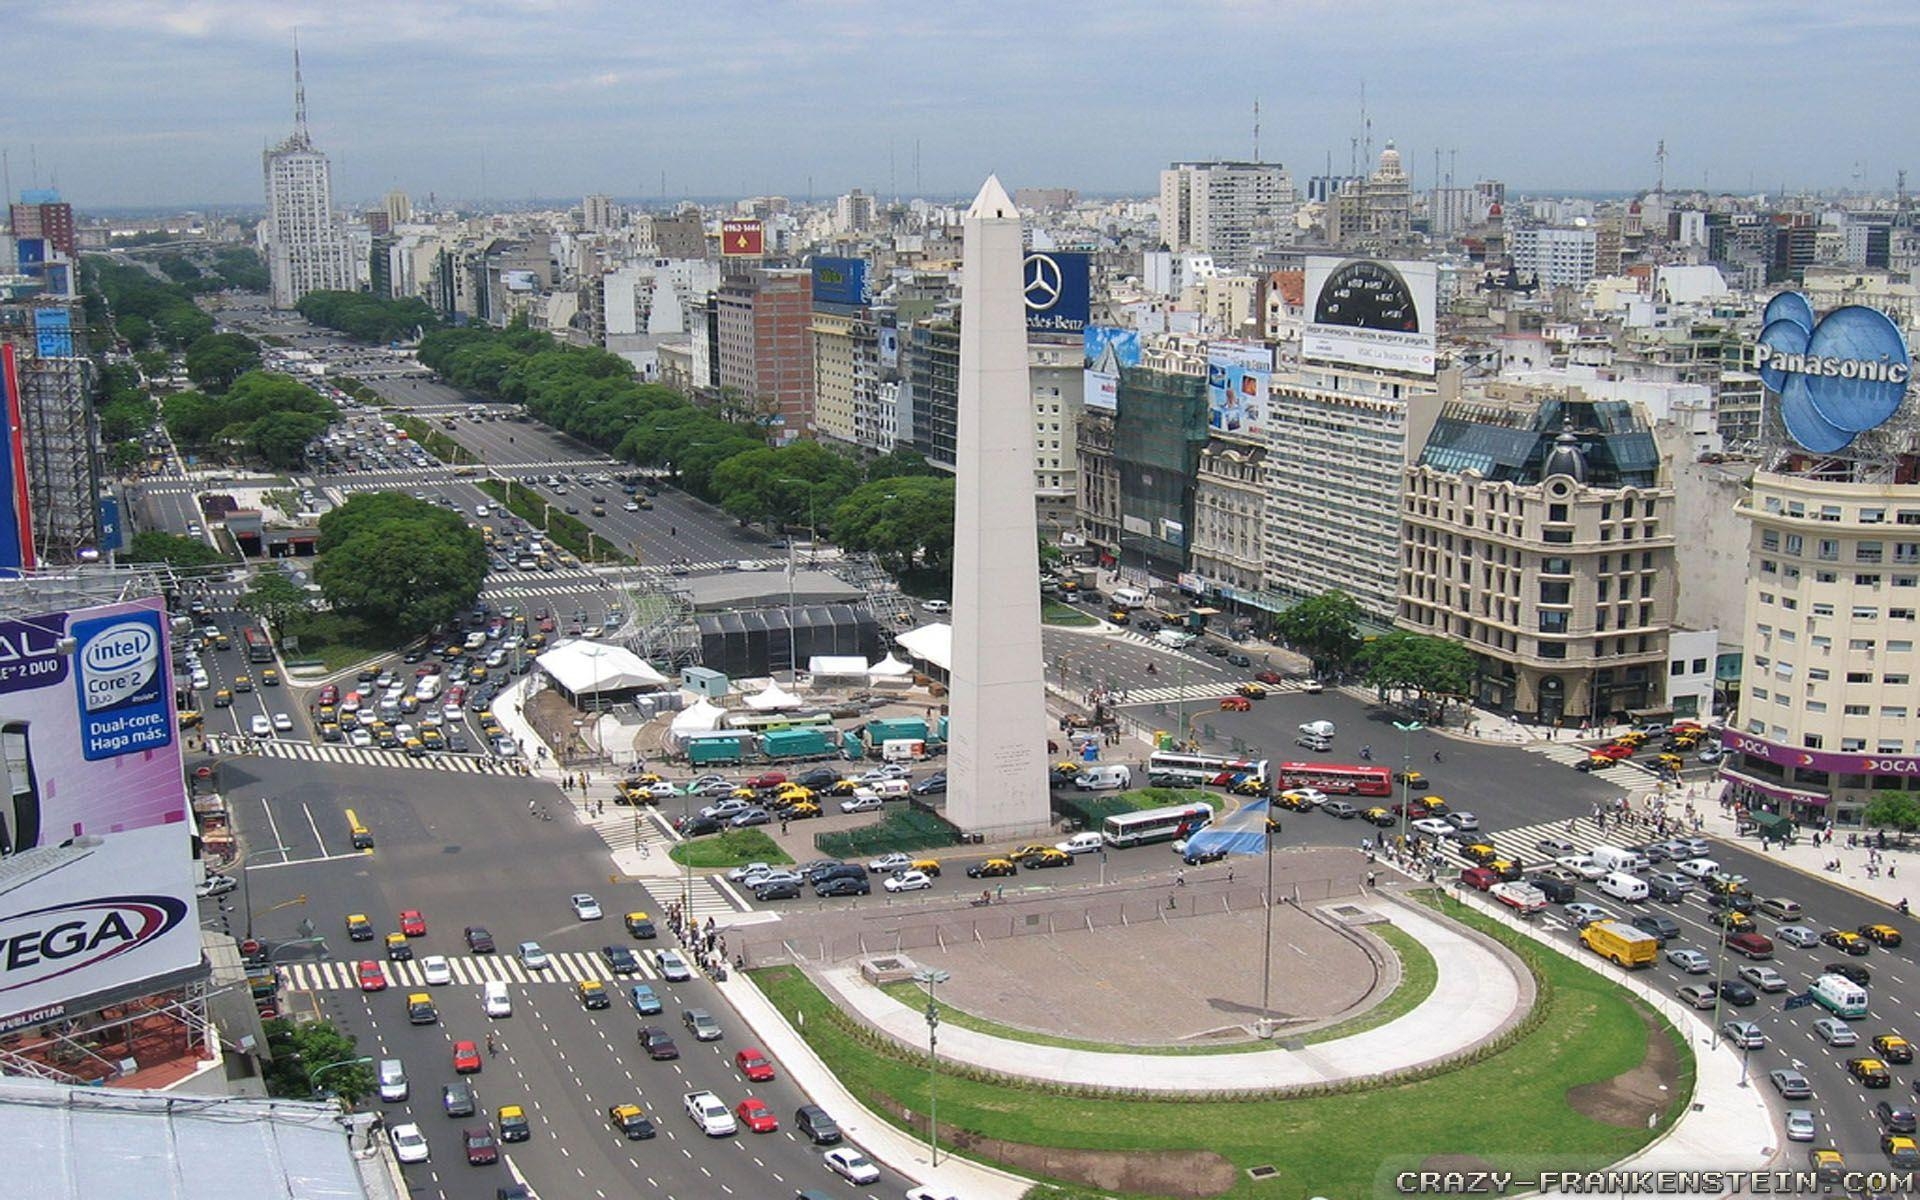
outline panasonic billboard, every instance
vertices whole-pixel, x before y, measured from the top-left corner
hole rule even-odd
[[[56,1015],[72,1004],[198,966],[201,958],[191,868],[191,833],[171,680],[165,613],[157,597],[0,622],[0,1029]]]
[[[1779,412],[1788,434],[1803,448],[1816,453],[1831,453],[1846,448],[1858,434],[1874,429],[1892,418],[1903,402],[1912,377],[1911,354],[1899,329],[1883,311],[1855,304],[1834,309],[1816,322],[1810,302],[1798,292],[1783,292],[1769,302],[1755,350],[1755,367],[1765,386],[1779,397]]]

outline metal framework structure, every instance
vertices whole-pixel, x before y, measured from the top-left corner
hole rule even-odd
[[[1916,455],[1920,455],[1920,406],[1912,402],[1911,392],[1893,417],[1880,426],[1858,434],[1850,445],[1834,454],[1814,454],[1799,446],[1787,431],[1779,413],[1778,398],[1769,392],[1763,394],[1761,445],[1757,449],[1761,468],[1771,473],[1828,479],[1838,482],[1885,485],[1895,483],[1911,473]]]
[[[177,1031],[179,1046],[174,1056],[183,1056],[196,1045],[211,1047],[218,1035],[208,1011],[208,999],[214,987],[208,978],[130,1001],[119,1001],[85,1012],[73,1013],[21,1032],[0,1049],[0,1074],[24,1076],[77,1085],[121,1076],[123,1059],[134,1058],[136,1045],[143,1042],[151,1053],[158,1026],[169,1041]],[[116,1041],[129,1052],[115,1055],[112,1048]]]
[[[49,298],[6,306],[0,324],[19,349],[19,389],[32,529],[39,558],[50,563],[71,563],[93,555],[99,543],[100,458],[94,397],[95,367],[87,355],[85,328],[78,322],[79,304],[70,300]],[[56,332],[39,331],[39,318],[51,310],[61,318]]]

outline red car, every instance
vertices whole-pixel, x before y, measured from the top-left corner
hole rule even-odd
[[[787,782],[787,778],[782,772],[772,771],[757,775],[745,781],[744,786],[757,790],[762,790],[775,788]]]
[[[457,684],[447,689],[446,696],[446,702],[455,706],[464,705],[468,689],[462,684]]]
[[[538,632],[545,634],[551,634],[555,632],[556,626],[554,620],[550,617],[544,617],[539,620],[538,627]]]
[[[1605,745],[1591,752],[1595,756],[1604,757],[1617,761],[1631,758],[1635,751],[1635,747],[1622,743],[1614,742]]]
[[[359,987],[364,992],[373,992],[385,990],[389,984],[380,963],[368,960],[359,962],[357,968]]]
[[[336,685],[328,684],[320,689],[317,703],[321,705],[337,705],[339,698],[339,690]]]
[[[1278,672],[1271,670],[1263,670],[1254,675],[1255,680],[1264,684],[1276,685],[1284,682],[1283,676]]]
[[[753,1097],[748,1097],[739,1103],[735,1111],[737,1119],[753,1133],[767,1133],[779,1131],[779,1124],[777,1118],[769,1107],[762,1101]]]
[[[453,1050],[453,1066],[456,1072],[462,1074],[479,1072],[482,1067],[481,1057],[475,1041],[456,1041]]]
[[[1773,942],[1767,937],[1756,932],[1744,932],[1730,935],[1726,939],[1726,947],[1750,959],[1766,959],[1772,956],[1774,948]]]
[[[738,1052],[735,1057],[736,1066],[749,1081],[764,1082],[774,1080],[775,1072],[772,1062],[759,1049],[750,1047]]]
[[[1496,883],[1501,881],[1498,873],[1485,867],[1475,867],[1462,871],[1460,878],[1462,882],[1478,890],[1487,891]]]
[[[399,914],[399,923],[401,932],[408,937],[418,937],[425,936],[427,932],[427,926],[423,916],[419,910],[402,910]]]
[[[482,1126],[463,1129],[463,1143],[469,1165],[488,1165],[498,1162],[499,1152],[497,1142],[490,1127]]]

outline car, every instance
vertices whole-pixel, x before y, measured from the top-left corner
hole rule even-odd
[[[1819,933],[1810,927],[1802,925],[1782,925],[1775,930],[1774,937],[1780,941],[1801,948],[1813,947],[1819,944]]]
[[[274,713],[271,718],[272,729],[281,732],[289,732],[293,730],[293,723],[289,715],[284,713]]]
[[[1920,1142],[1916,1142],[1915,1138],[1906,1134],[1887,1132],[1882,1135],[1880,1142],[1882,1151],[1888,1158],[1891,1165],[1897,1168],[1912,1168],[1920,1165]]]
[[[1654,936],[1662,946],[1680,935],[1682,931],[1678,922],[1669,917],[1656,913],[1647,913],[1634,916],[1630,922],[1633,927]]]
[[[448,1117],[462,1117],[474,1115],[476,1107],[475,1095],[472,1083],[468,1080],[463,1078],[443,1086],[442,1093],[443,1110]]]
[[[623,918],[623,923],[630,936],[639,940],[649,940],[657,937],[657,927],[647,912],[637,910],[626,913]]]
[[[1702,951],[1688,947],[1678,946],[1669,948],[1663,953],[1666,961],[1688,975],[1696,975],[1710,973],[1713,967],[1712,959]]]
[[[1750,959],[1771,958],[1774,948],[1771,940],[1755,931],[1750,929],[1729,934],[1725,942],[1728,949]]]
[[[1748,985],[1737,980],[1721,979],[1718,985],[1720,997],[1727,1003],[1739,1007],[1749,1007],[1757,1003],[1757,993]]]
[[[1042,847],[1036,850],[1031,850],[1019,860],[1020,865],[1028,869],[1043,869],[1070,866],[1074,864],[1074,855],[1054,847]]]
[[[1814,1033],[1830,1046],[1841,1047],[1849,1047],[1858,1044],[1858,1035],[1844,1019],[1829,1016],[1816,1020],[1813,1024]]]
[[[536,941],[522,941],[518,946],[516,953],[523,967],[529,970],[542,970],[552,966],[551,958]]]
[[[494,939],[488,930],[480,926],[467,926],[464,931],[465,940],[470,952],[474,954],[495,953],[496,949]]]
[[[364,960],[357,964],[356,971],[359,989],[364,993],[382,991],[388,987],[388,980],[383,967],[378,961]]]
[[[531,1137],[531,1128],[529,1120],[523,1107],[519,1105],[502,1105],[497,1110],[496,1116],[502,1142],[511,1142],[529,1141]]]
[[[1813,1090],[1806,1076],[1801,1071],[1784,1068],[1776,1068],[1768,1072],[1768,1080],[1783,1099],[1810,1099],[1813,1095]]]
[[[932,879],[925,871],[909,870],[888,877],[883,884],[884,890],[890,893],[898,893],[917,890],[930,889],[933,885]],[[1072,856],[1064,856],[1070,862]]]
[[[490,1125],[463,1128],[462,1138],[467,1160],[470,1165],[489,1165],[497,1162],[499,1158],[499,1147]]]
[[[683,1024],[693,1033],[695,1040],[703,1042],[720,1040],[724,1035],[718,1022],[703,1008],[692,1008],[683,1011]]]
[[[421,912],[415,909],[401,910],[398,916],[398,921],[400,932],[407,937],[412,938],[425,936],[427,932],[427,925]]]
[[[597,920],[603,917],[602,909],[595,898],[589,894],[582,893],[573,895],[570,899],[570,905],[576,918],[580,920]]]
[[[387,957],[389,961],[407,961],[413,958],[413,949],[403,933],[389,933],[386,938]]]
[[[666,949],[655,952],[655,964],[663,979],[672,982],[686,981],[692,979],[692,973],[685,960],[676,950]]]
[[[1564,910],[1577,926],[1583,926],[1597,921],[1614,919],[1612,914],[1598,905],[1584,902],[1575,902],[1564,906]]]
[[[640,973],[640,962],[630,949],[619,945],[602,946],[601,954],[610,971],[616,975],[624,975]]]
[[[1016,875],[1018,867],[1008,858],[992,857],[969,867],[966,872],[967,877],[975,879]]]
[[[239,885],[236,877],[219,874],[210,874],[196,886],[196,896],[203,899],[223,896],[237,889]]]
[[[1712,1009],[1718,1004],[1718,992],[1712,984],[1684,984],[1676,990],[1676,994],[1681,1001],[1696,1009]]]
[[[642,1026],[637,1031],[636,1036],[641,1047],[651,1060],[660,1061],[678,1060],[679,1053],[670,1033],[664,1028],[652,1026]]]
[[[734,828],[744,828],[768,824],[774,819],[771,813],[767,808],[755,806],[737,814],[728,821],[728,825]]]
[[[840,875],[817,880],[813,886],[817,897],[821,897],[870,894],[871,886],[866,878]]]
[[[650,985],[636,984],[629,987],[629,1001],[638,1015],[655,1015],[663,1012],[663,1004]]]
[[[1841,961],[1842,962],[1827,962],[1821,969],[1821,973],[1839,975],[1863,987],[1870,985],[1872,973],[1869,968],[1854,963]]]
[[[1353,803],[1343,800],[1327,800],[1320,805],[1320,811],[1325,814],[1341,820],[1353,819],[1359,815],[1359,809]]]
[[[1852,930],[1831,929],[1822,933],[1820,939],[1822,944],[1841,949],[1847,954],[1855,956],[1863,956],[1869,954],[1873,943]]]
[[[603,984],[597,980],[584,980],[576,985],[576,995],[583,1008],[590,1010],[607,1009],[610,1005],[610,999]]]
[[[1252,706],[1248,698],[1241,696],[1232,696],[1219,699],[1218,706],[1221,711],[1244,712],[1250,711]]]
[[[1884,1131],[1891,1133],[1911,1135],[1916,1132],[1917,1121],[1915,1109],[1910,1105],[1883,1100],[1877,1103],[1874,1108],[1876,1119]]]
[[[1536,841],[1535,850],[1543,855],[1556,859],[1577,855],[1579,850],[1573,843],[1562,838],[1546,837]]]
[[[250,718],[249,728],[253,737],[269,737],[272,733],[272,725],[268,717],[262,714],[256,714]]]
[[[1608,874],[1608,869],[1586,855],[1570,855],[1555,859],[1556,864],[1573,872],[1584,880],[1590,882],[1596,881]]]
[[[1848,1059],[1845,1064],[1848,1073],[1864,1087],[1870,1089],[1882,1089],[1890,1087],[1892,1079],[1891,1074],[1885,1062],[1878,1058],[1869,1056]]]
[[[911,856],[900,852],[892,852],[871,860],[867,865],[868,871],[875,874],[889,874],[908,869],[913,861]]]
[[[1457,831],[1455,827],[1443,818],[1431,817],[1425,817],[1411,822],[1409,827],[1414,831],[1434,837],[1446,837]]]
[[[476,1043],[470,1040],[463,1040],[454,1042],[452,1054],[453,1067],[456,1073],[463,1074],[475,1073],[482,1069],[481,1057]]]
[[[1880,1034],[1872,1038],[1870,1043],[1874,1051],[1886,1062],[1898,1065],[1911,1064],[1914,1060],[1915,1054],[1913,1044],[1898,1034]]]
[[[753,1133],[770,1133],[779,1131],[779,1123],[776,1115],[764,1102],[752,1096],[747,1096],[734,1109],[736,1118]]]
[[[404,1164],[424,1163],[430,1160],[429,1146],[418,1125],[414,1123],[402,1123],[391,1128],[390,1135],[397,1160]]]
[[[1789,981],[1771,966],[1749,965],[1740,968],[1737,973],[1739,979],[1764,993],[1773,993],[1785,991],[1789,988]]]
[[[629,1140],[643,1140],[655,1137],[657,1131],[640,1106],[631,1102],[609,1106],[608,1113],[609,1122]]]
[[[374,936],[374,931],[370,921],[365,914],[348,914],[346,921],[346,928],[351,941],[371,941]]]
[[[1671,890],[1677,897],[1682,898],[1693,890],[1694,885],[1691,877],[1677,872],[1657,872],[1648,876],[1649,888],[1661,888]]]
[[[1484,867],[1473,867],[1462,871],[1459,878],[1461,883],[1481,891],[1487,891],[1496,884],[1502,882],[1499,874],[1494,870]]]
[[[1678,863],[1677,870],[1683,874],[1697,880],[1706,878],[1720,871],[1721,867],[1719,863],[1711,859],[1703,857],[1694,857]]]
[[[1530,880],[1537,883],[1542,880],[1558,882],[1569,885],[1576,885],[1584,881],[1574,872],[1558,866],[1546,866],[1538,869],[1529,876]]]
[[[421,960],[421,970],[425,983],[431,986],[443,986],[452,983],[451,966],[446,956],[432,955]]]
[[[708,1137],[729,1137],[738,1131],[736,1123],[728,1108],[710,1091],[700,1090],[683,1095],[683,1108]]]
[[[880,1170],[862,1152],[850,1147],[840,1147],[825,1152],[822,1157],[825,1166],[856,1185],[864,1185],[876,1182],[880,1179]]]
[[[1811,1110],[1797,1108],[1787,1110],[1784,1115],[1784,1129],[1787,1140],[1804,1142],[1814,1140],[1816,1133],[1815,1117]]]
[[[1883,948],[1896,948],[1903,944],[1903,937],[1899,930],[1892,926],[1881,923],[1872,923],[1859,926],[1857,933]]]
[[[1763,1049],[1767,1044],[1767,1037],[1758,1025],[1750,1021],[1734,1019],[1723,1022],[1720,1028],[1721,1035],[1736,1048],[1744,1050],[1754,1050]]]

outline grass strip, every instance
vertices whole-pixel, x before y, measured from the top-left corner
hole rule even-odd
[[[794,861],[768,835],[756,829],[727,830],[712,836],[682,841],[670,850],[669,857],[677,863],[695,868],[729,868],[753,862],[784,864]]]

